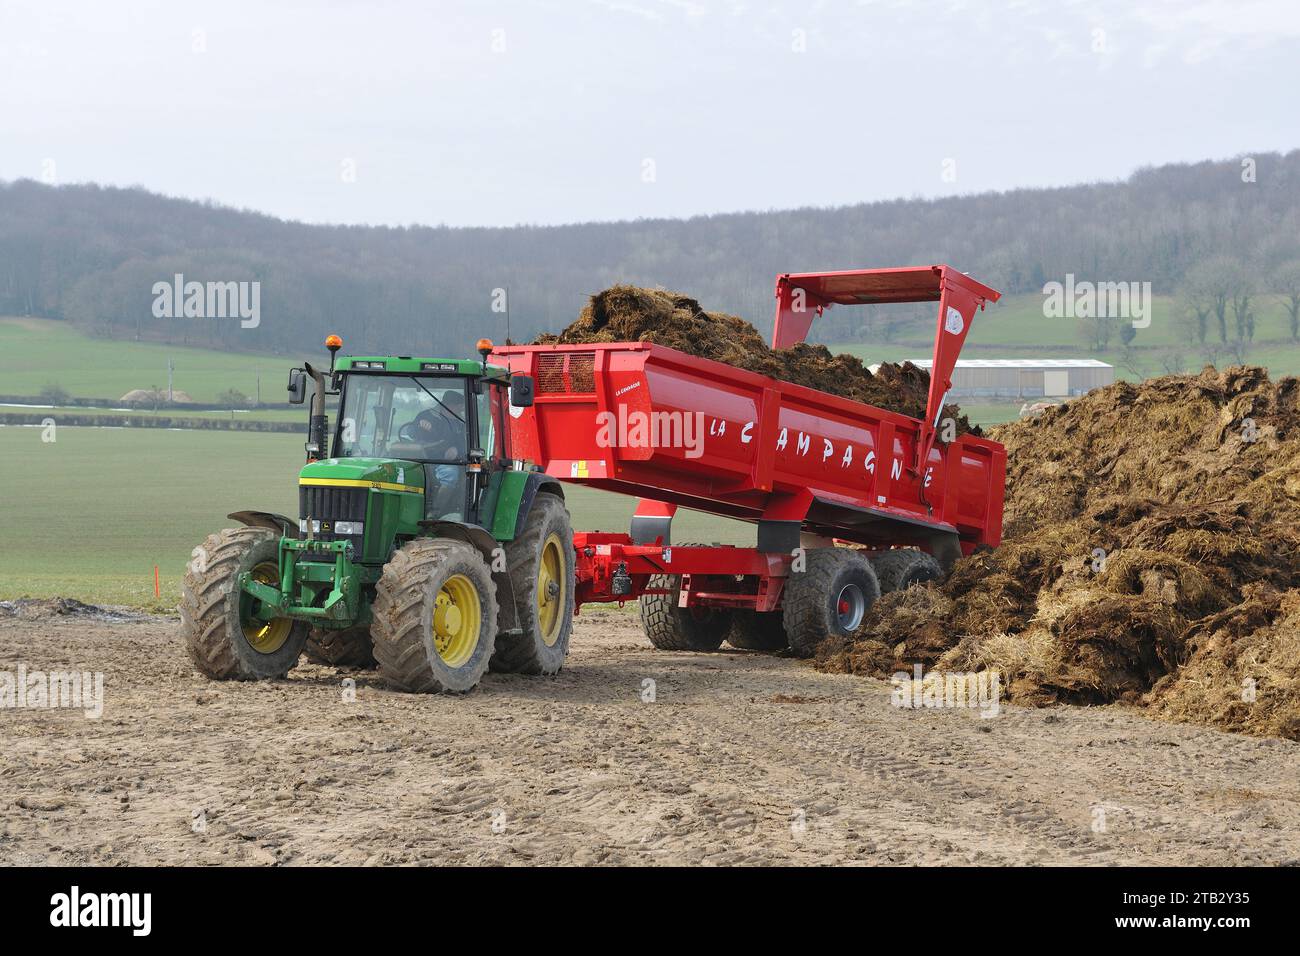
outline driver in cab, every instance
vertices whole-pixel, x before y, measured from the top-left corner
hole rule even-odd
[[[441,406],[424,410],[415,417],[409,430],[413,441],[423,446],[425,452],[421,457],[427,460],[442,461],[459,459],[462,454],[461,446],[465,435],[465,399],[463,393],[449,390],[442,399],[445,408]]]

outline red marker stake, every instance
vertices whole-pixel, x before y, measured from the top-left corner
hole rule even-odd
[[[155,597],[160,599],[160,592],[159,569],[158,565],[155,565],[154,569],[155,585]]]

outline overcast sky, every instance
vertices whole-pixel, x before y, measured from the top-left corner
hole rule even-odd
[[[672,216],[962,193],[1120,178],[1142,166],[1300,147],[1300,2],[870,2],[785,3],[738,0],[516,0],[418,3],[405,0],[120,3],[5,0],[0,8],[0,178],[133,185],[313,222],[500,225]]]

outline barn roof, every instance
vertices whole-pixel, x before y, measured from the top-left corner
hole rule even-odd
[[[1113,366],[1095,359],[958,359],[955,368],[1057,369],[1084,368],[1113,368]],[[918,367],[927,368],[931,365],[931,359],[918,359],[907,360]]]

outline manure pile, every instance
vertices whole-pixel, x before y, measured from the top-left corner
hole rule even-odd
[[[1143,706],[1154,716],[1300,740],[1300,379],[1270,380],[1264,368],[1238,367],[1106,387],[1030,418],[996,428],[990,437],[1005,444],[1009,453],[1004,541],[1000,547],[959,561],[947,582],[883,596],[852,640],[827,640],[817,651],[819,669],[887,677],[916,663],[941,671],[998,670],[1009,700],[1026,704],[1126,702]]]
[[[542,335],[533,344],[583,344],[607,342],[645,341],[865,403],[919,419],[924,419],[929,387],[929,372],[912,364],[882,364],[874,375],[857,357],[832,354],[825,346],[802,343],[789,349],[775,350],[769,347],[755,327],[743,319],[726,313],[704,311],[697,301],[679,293],[618,284],[593,296],[578,318],[558,335]],[[957,421],[958,433],[979,432],[971,427],[956,405],[947,405],[944,413]]]

